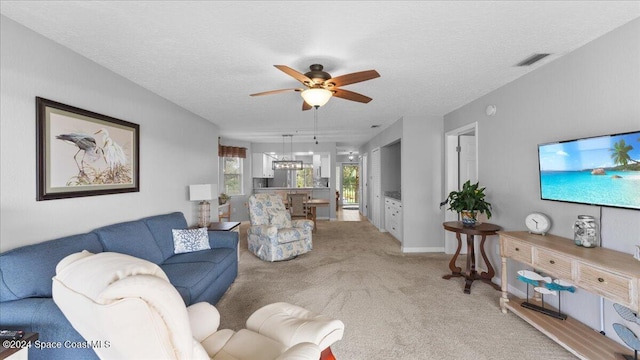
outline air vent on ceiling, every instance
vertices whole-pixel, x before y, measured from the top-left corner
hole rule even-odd
[[[519,66],[530,66],[535,63],[550,55],[549,53],[537,53],[525,59],[516,65]]]

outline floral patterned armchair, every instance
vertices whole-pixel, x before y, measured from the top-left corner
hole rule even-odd
[[[248,230],[248,249],[263,261],[278,261],[291,259],[312,249],[312,240],[313,220],[291,220],[290,214],[286,209],[280,196],[267,194],[255,194],[249,197],[249,210],[251,226]]]

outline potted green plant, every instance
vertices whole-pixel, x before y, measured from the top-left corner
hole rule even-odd
[[[469,180],[463,184],[462,190],[450,192],[445,203],[449,204],[448,210],[452,210],[462,215],[462,223],[467,226],[473,226],[477,222],[477,213],[485,213],[488,219],[492,217],[491,208],[491,204],[485,200],[484,187],[480,188],[479,183],[471,184]]]
[[[227,202],[230,198],[230,196],[225,193],[221,193],[218,198],[219,200],[219,205],[222,205],[227,203]]]

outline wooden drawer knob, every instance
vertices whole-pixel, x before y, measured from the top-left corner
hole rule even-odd
[[[515,251],[519,251],[519,247],[518,249],[516,246]]]
[[[605,280],[603,278],[599,277],[598,280],[600,282],[604,282]]]
[[[549,264],[555,264],[555,261],[553,260],[548,261],[551,263]]]

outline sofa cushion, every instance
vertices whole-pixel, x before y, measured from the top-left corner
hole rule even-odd
[[[96,253],[103,252],[103,247],[95,234],[90,233],[70,236],[22,247],[0,254],[0,302],[33,297],[52,297],[52,278],[55,274],[55,269],[58,262],[69,254],[86,250]]]
[[[206,227],[193,229],[172,229],[174,245],[174,253],[176,254],[193,252],[211,249],[209,242],[208,232]]]
[[[222,272],[229,267],[236,266],[237,254],[233,249],[225,248],[179,254],[175,255],[168,259],[160,266],[167,276],[172,284],[178,291],[188,305],[211,285]]]
[[[189,227],[183,213],[179,212],[172,213],[144,218],[142,221],[146,224],[153,236],[163,255],[163,261],[174,255],[174,245],[172,233],[172,229],[185,229]]]
[[[94,230],[103,246],[104,251],[116,252],[130,255],[150,261],[156,264],[160,264],[164,260],[163,255],[152,234],[146,224],[141,221],[132,221],[111,225]]]

